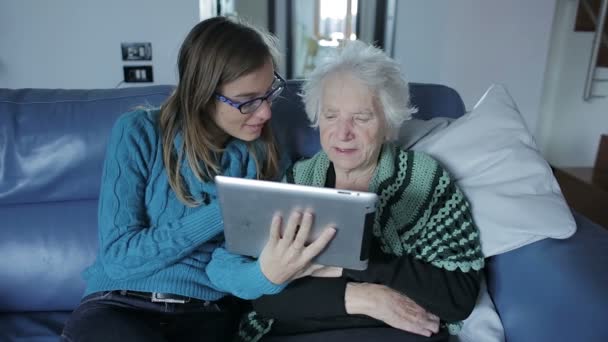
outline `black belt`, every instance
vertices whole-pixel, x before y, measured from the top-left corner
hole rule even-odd
[[[166,303],[176,303],[180,304],[193,303],[200,303],[206,305],[214,305],[214,302],[202,300],[190,297],[167,293],[151,292],[153,293],[148,292],[130,291],[122,290],[116,292],[123,296],[135,297],[150,300],[151,302]]]

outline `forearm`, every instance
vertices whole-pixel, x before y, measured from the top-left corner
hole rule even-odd
[[[347,280],[340,278],[327,278],[306,277],[297,280],[291,283],[285,290],[278,294],[261,297],[253,302],[254,309],[264,317],[273,318],[279,320],[320,319],[347,315],[344,303]]]
[[[399,288],[403,288],[403,293],[407,293],[411,298],[432,313],[436,315],[446,322],[456,322],[466,319],[472,311],[476,303],[480,287],[481,273],[478,271],[471,270],[465,273],[458,270],[452,271],[432,267],[430,268],[422,262],[418,262],[413,265],[412,278],[416,280],[409,285],[402,279],[395,283],[402,284]]]
[[[345,275],[357,281],[383,284],[406,295],[423,307],[443,320],[448,322],[459,321],[469,316],[476,302],[480,284],[480,272],[472,270],[468,272],[450,271],[438,268],[428,263],[416,260],[412,257],[402,256],[370,263],[368,269],[364,271],[345,270]]]
[[[373,309],[373,300],[370,289],[376,284],[366,283],[348,282],[346,286],[344,299],[345,305],[345,310],[347,314],[352,315],[358,314],[363,315],[368,315]]]
[[[262,272],[258,261],[251,258],[240,255],[230,253],[223,248],[219,247],[213,253],[210,261],[206,268],[207,274],[211,282],[216,289],[225,292],[230,293],[240,298],[250,300],[258,298],[263,295],[275,294],[281,292],[288,284],[275,284],[268,280]]]
[[[114,206],[117,211],[113,213],[101,206],[99,217],[100,237],[100,257],[106,271],[110,277],[120,280],[144,276],[164,268],[188,255],[201,244],[221,233],[223,227],[218,207],[214,204],[198,208],[196,212],[173,222],[149,228],[144,220],[132,220],[134,210],[125,207],[115,199],[110,200],[102,198],[103,204],[107,206]]]

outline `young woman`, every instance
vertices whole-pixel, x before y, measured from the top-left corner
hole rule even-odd
[[[96,262],[83,273],[87,284],[84,297],[64,328],[62,339],[69,341],[186,341],[191,340],[226,341],[235,330],[239,314],[238,305],[230,294],[247,299],[280,292],[289,280],[310,274],[317,268],[309,263],[332,238],[335,231],[330,228],[310,246],[303,246],[312,218],[312,214],[293,212],[286,222],[282,236],[278,233],[282,225],[280,216],[271,223],[271,238],[258,261],[232,255],[223,249],[222,223],[213,178],[217,174],[239,177],[273,179],[278,175],[278,156],[269,123],[271,115],[270,103],[284,90],[284,80],[275,72],[277,55],[272,38],[249,26],[219,16],[201,22],[192,29],[181,46],[178,62],[179,81],[174,92],[160,109],[138,110],[123,115],[116,122],[109,140],[99,200],[99,251]]]

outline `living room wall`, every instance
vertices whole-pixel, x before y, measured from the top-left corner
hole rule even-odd
[[[556,0],[461,0],[455,1],[433,0],[409,0],[397,2],[397,14],[396,37],[394,56],[401,62],[410,81],[446,84],[456,89],[462,97],[469,111],[492,83],[504,83],[516,102],[531,132],[535,133],[538,121],[543,86]]]
[[[55,0],[51,1],[29,0],[3,0],[0,6],[0,87],[17,88],[33,87],[48,88],[113,88],[123,79],[123,65],[136,65],[136,62],[125,63],[121,59],[120,42],[152,42],[153,60],[144,62],[153,66],[154,84],[174,84],[176,79],[175,62],[179,45],[189,30],[199,19],[199,9],[198,0],[167,1],[163,0]]]

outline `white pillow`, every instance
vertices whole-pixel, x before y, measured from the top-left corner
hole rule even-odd
[[[561,239],[569,237],[576,232],[575,222],[548,164],[540,154],[513,100],[503,85],[493,85],[484,94],[472,111],[450,123],[447,127],[434,131],[420,139],[412,146],[413,150],[423,151],[437,159],[453,176],[471,204],[474,219],[479,229],[483,253],[487,257],[503,253],[547,237]]]

